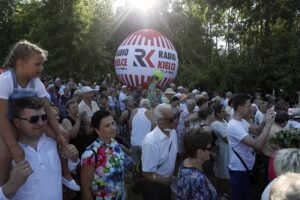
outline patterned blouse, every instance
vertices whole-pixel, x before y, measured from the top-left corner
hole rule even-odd
[[[210,182],[206,177],[202,171],[196,168],[190,167],[186,167],[181,164],[179,171],[177,183],[177,200],[216,200],[217,198],[217,193],[215,189]]]
[[[124,170],[124,153],[117,142],[113,138],[111,144],[106,144],[98,138],[85,150],[82,156],[81,161],[81,166],[88,165],[94,166],[95,170],[93,175],[93,179],[90,187],[92,193],[96,198],[98,200],[125,200]],[[97,159],[96,159],[94,151],[97,152]]]

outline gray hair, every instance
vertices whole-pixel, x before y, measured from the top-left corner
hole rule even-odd
[[[141,99],[140,102],[139,106],[142,108],[147,108],[147,109],[151,107],[150,101],[147,99]]]
[[[196,101],[193,99],[187,99],[187,100],[186,104],[189,105],[196,104]]]
[[[300,173],[300,150],[295,148],[289,148],[287,149],[282,149],[278,151],[275,157],[274,163],[275,173],[278,177],[279,176],[287,172],[291,172]]]
[[[170,108],[172,107],[168,104],[162,103],[164,104],[158,104],[160,105],[156,106],[153,113],[155,121],[158,122],[159,120],[164,118],[162,114],[162,110],[172,109]]]

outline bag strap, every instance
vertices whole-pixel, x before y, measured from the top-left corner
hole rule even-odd
[[[250,171],[244,161],[240,156],[234,149],[232,146],[232,149],[236,155],[242,163],[248,173],[250,173]]]
[[[167,158],[159,165],[158,165],[157,169],[161,167],[168,159],[169,156],[167,156]],[[171,149],[172,143],[172,139],[169,146],[169,152],[168,152],[169,154]]]

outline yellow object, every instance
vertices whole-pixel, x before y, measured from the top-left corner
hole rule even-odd
[[[163,72],[159,70],[156,69],[155,71],[154,69],[153,76],[156,76],[160,82],[163,78]]]

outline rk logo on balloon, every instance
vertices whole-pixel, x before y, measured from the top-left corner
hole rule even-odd
[[[163,77],[160,82],[160,86],[164,86],[172,82],[176,77],[178,69],[178,58],[177,53],[174,46],[168,38],[162,34],[154,30],[150,29],[144,29],[135,32],[128,36],[120,45],[115,55],[115,59],[114,63],[116,72],[118,78],[122,83],[133,87],[137,87],[139,85],[146,87],[150,82],[151,77],[155,71],[159,70],[163,73]]]

